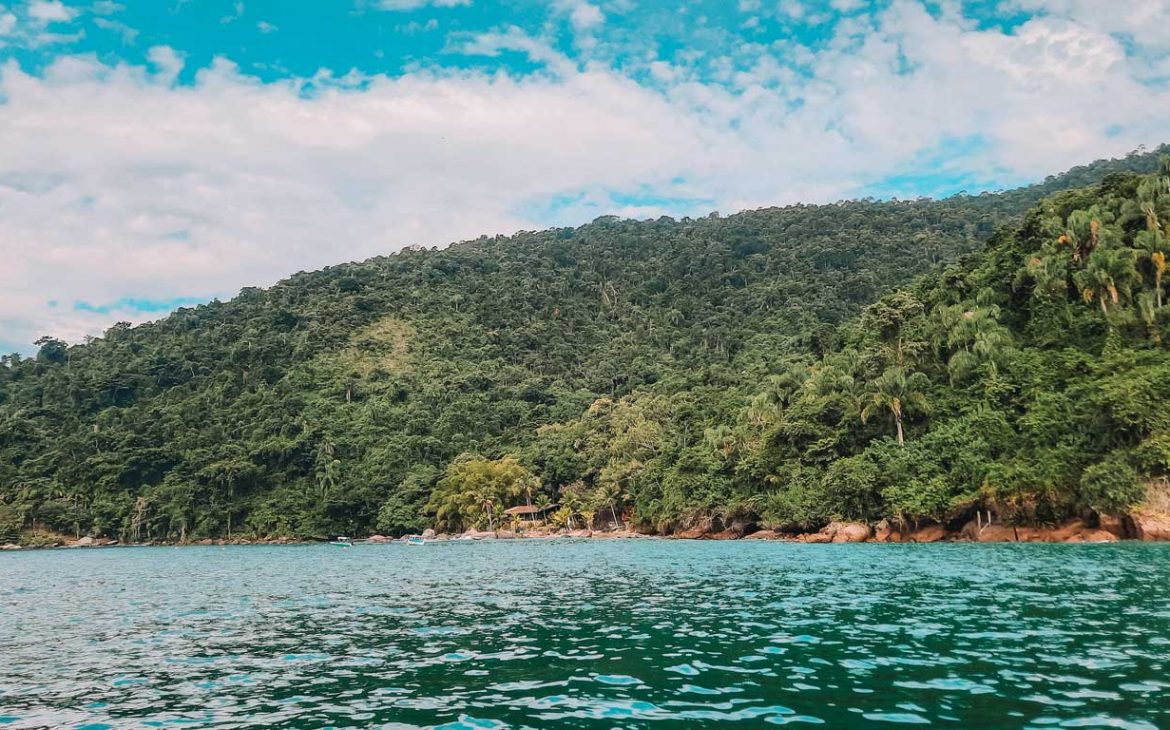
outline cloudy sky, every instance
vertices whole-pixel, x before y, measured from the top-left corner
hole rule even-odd
[[[0,0],[0,351],[25,351],[43,333],[76,341],[119,320],[144,321],[183,305],[232,296],[242,285],[268,285],[293,272],[389,252],[411,244],[437,245],[488,233],[580,224],[605,213],[636,217],[693,215],[802,201],[821,202],[850,197],[939,195],[1015,186],[1082,163],[1170,140],[1170,0],[817,0],[712,0],[672,3],[644,0],[331,0],[315,3],[276,0]]]

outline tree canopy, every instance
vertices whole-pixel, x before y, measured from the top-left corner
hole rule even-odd
[[[1021,519],[1041,519],[1079,509],[1115,509],[1139,499],[1143,481],[1163,474],[1168,455],[1165,281],[1170,192],[1153,154],[1084,167],[1023,190],[941,200],[861,201],[767,209],[699,219],[630,221],[604,217],[585,226],[488,238],[331,267],[135,327],[121,323],[85,345],[44,338],[36,357],[6,356],[0,369],[0,532],[42,529],[144,540],[415,531],[436,520],[451,529],[496,523],[499,508],[541,499],[561,503],[566,523],[592,516],[666,530],[703,521],[755,520],[810,527],[835,518],[950,519],[978,505]]]

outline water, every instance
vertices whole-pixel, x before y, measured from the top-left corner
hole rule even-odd
[[[1170,545],[824,545],[644,541],[521,542],[424,546],[276,546],[83,550],[0,554],[0,728],[315,727],[762,727],[768,724],[849,727],[924,724],[957,728],[1170,727]]]

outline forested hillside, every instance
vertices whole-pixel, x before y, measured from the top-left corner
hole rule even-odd
[[[563,521],[608,514],[660,531],[700,522],[752,519],[790,527],[814,527],[833,518],[955,519],[978,505],[1019,520],[1042,520],[1080,508],[1117,509],[1140,498],[1145,477],[1163,474],[1170,449],[1164,282],[1168,192],[1165,179],[1118,172],[1156,170],[1156,153],[1090,165],[1024,190],[932,201],[855,202],[758,210],[725,217],[633,222],[604,217],[586,226],[481,239],[438,250],[416,250],[305,274],[136,328],[120,324],[90,343],[72,346],[47,337],[34,359],[8,355],[0,369],[0,540],[34,530],[100,534],[134,540],[410,531],[435,522],[453,529],[494,521],[509,503],[557,501]],[[986,252],[949,266],[994,236]],[[1106,178],[1105,186],[1044,197]],[[930,273],[909,289],[877,298]]]

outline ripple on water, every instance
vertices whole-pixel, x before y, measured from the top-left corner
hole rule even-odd
[[[783,544],[583,541],[444,545],[421,551],[390,544],[343,551],[314,546],[168,549],[0,554],[0,725],[6,729],[205,726],[448,728],[669,726],[799,724],[844,727],[931,724],[954,727],[1170,727],[1170,590],[1170,546],[1125,544],[1090,550],[1065,545],[797,546]]]

